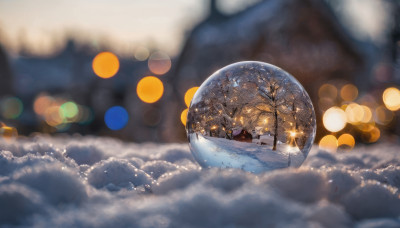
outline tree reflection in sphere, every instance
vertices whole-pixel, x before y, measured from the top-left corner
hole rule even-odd
[[[256,173],[286,167],[299,167],[307,156],[314,140],[316,127],[315,115],[312,103],[307,93],[298,81],[288,73],[273,65],[261,62],[247,61],[232,64],[225,67],[212,74],[199,88],[193,98],[188,111],[186,129],[191,151],[195,158],[201,166],[206,167],[237,168]]]

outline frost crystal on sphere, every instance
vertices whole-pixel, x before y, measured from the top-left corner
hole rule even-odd
[[[298,81],[288,73],[273,65],[261,62],[247,61],[229,65],[212,74],[200,87],[193,98],[188,111],[186,129],[190,147],[192,153],[201,166],[206,167],[237,168],[256,173],[264,171],[287,167],[299,167],[306,158],[314,140],[316,127],[315,115],[312,103],[307,93]]]

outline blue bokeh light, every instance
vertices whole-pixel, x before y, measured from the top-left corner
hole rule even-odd
[[[106,112],[104,118],[106,124],[109,129],[114,130],[119,130],[125,127],[128,122],[129,118],[128,113],[125,108],[124,108],[120,106],[116,106],[109,108]]]

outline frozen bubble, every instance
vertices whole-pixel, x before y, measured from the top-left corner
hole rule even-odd
[[[256,173],[279,168],[292,167],[299,167],[306,158],[314,140],[316,127],[315,115],[312,103],[307,93],[298,81],[292,76],[278,67],[266,63],[249,61],[250,62],[239,62],[222,68],[209,77],[200,87],[195,94],[189,108],[186,128],[192,153],[201,166],[208,167],[237,168]]]

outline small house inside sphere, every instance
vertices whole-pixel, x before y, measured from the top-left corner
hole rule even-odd
[[[237,168],[256,173],[286,167],[299,167],[306,158],[314,140],[316,128],[315,114],[312,103],[307,93],[299,82],[287,72],[273,65],[261,62],[248,61],[231,64],[212,74],[199,88],[192,99],[188,112],[186,128],[192,154],[202,167]]]

